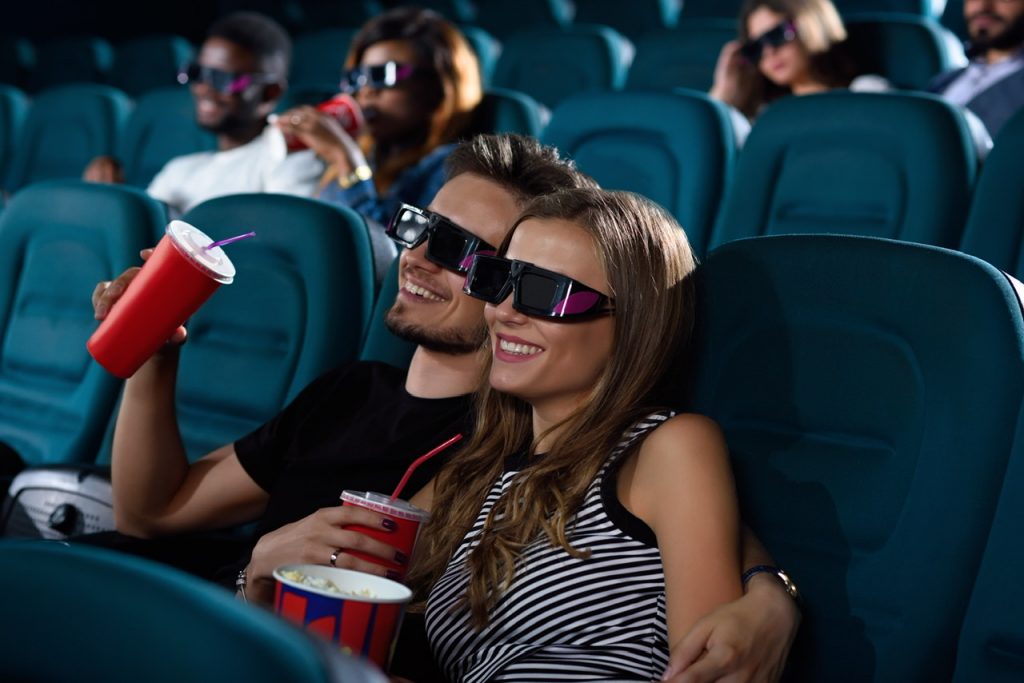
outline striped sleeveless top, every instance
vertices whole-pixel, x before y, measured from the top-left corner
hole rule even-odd
[[[661,558],[652,530],[618,503],[615,477],[623,454],[674,413],[667,411],[650,415],[628,429],[586,491],[583,504],[566,530],[569,541],[575,549],[591,551],[588,558],[574,558],[542,537],[523,550],[513,583],[492,609],[488,626],[479,632],[473,626],[467,609],[452,610],[467,589],[466,556],[474,546],[488,514],[518,472],[506,471],[490,490],[479,514],[429,596],[426,613],[427,632],[435,657],[449,680],[465,683],[489,681],[585,681],[658,680],[669,662],[664,577]]]

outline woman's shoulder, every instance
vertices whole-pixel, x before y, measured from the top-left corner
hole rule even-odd
[[[724,436],[720,427],[712,418],[696,413],[680,413],[666,420],[651,432],[640,447],[638,455],[641,459],[656,462],[678,462],[681,455],[695,458],[716,457],[727,452]]]

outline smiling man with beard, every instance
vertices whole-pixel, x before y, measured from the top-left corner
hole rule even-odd
[[[928,88],[950,102],[965,107],[975,113],[984,123],[993,137],[1010,117],[1024,105],[1024,0],[964,0],[964,13],[970,39],[968,53],[972,60],[967,67],[942,74]]]
[[[283,28],[268,18],[253,12],[239,12],[224,17],[211,27],[195,61],[183,67],[178,80],[189,85],[195,104],[195,116],[197,125],[217,135],[217,151],[195,153],[174,158],[157,174],[147,189],[148,194],[168,205],[172,216],[179,215],[202,201],[222,195],[251,192],[270,192],[312,196],[324,166],[310,150],[288,154],[283,134],[276,127],[268,125],[268,119],[286,90],[291,57],[291,41]],[[109,157],[101,157],[91,162],[84,179],[105,182],[120,182],[117,162]]]

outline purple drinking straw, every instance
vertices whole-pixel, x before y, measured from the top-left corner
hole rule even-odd
[[[204,250],[209,250],[213,248],[222,246],[256,236],[255,230],[250,232],[213,242],[205,247]]]

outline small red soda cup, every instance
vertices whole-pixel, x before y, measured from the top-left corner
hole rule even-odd
[[[342,528],[355,530],[394,547],[411,559],[421,524],[429,519],[429,513],[403,500],[392,499],[387,494],[345,490],[340,497],[344,505],[355,505],[364,507],[382,514],[395,522],[397,528],[393,532],[383,528],[369,527],[358,525],[348,525]],[[397,577],[404,578],[408,567],[393,560],[387,560],[353,550],[345,549],[346,553],[391,569]]]
[[[340,93],[317,105],[316,109],[335,118],[352,138],[356,138],[361,134],[365,123],[360,106],[350,94]],[[286,135],[287,147],[290,152],[306,149],[306,145],[297,137],[290,135]]]
[[[207,249],[213,241],[200,230],[183,221],[175,220],[168,225],[164,236],[123,295],[114,305],[87,342],[87,348],[95,360],[111,373],[121,378],[127,378],[134,374],[219,287],[233,281],[235,268],[220,246]]]

